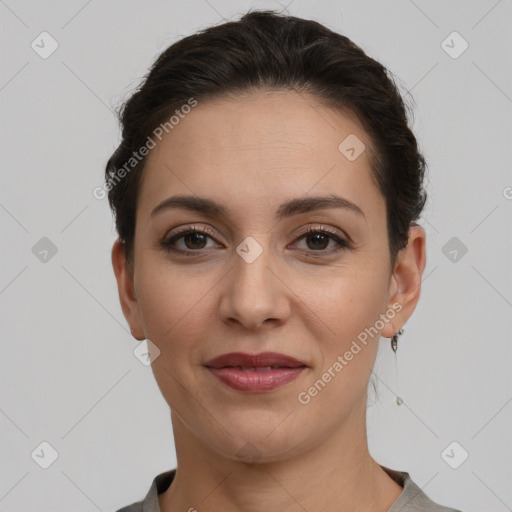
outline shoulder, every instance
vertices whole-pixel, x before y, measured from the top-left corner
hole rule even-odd
[[[116,512],[161,512],[160,509],[158,499],[158,495],[164,492],[170,485],[175,475],[176,469],[171,470],[158,474],[153,480],[149,490],[143,500],[135,502],[122,508],[117,510]]]
[[[459,510],[440,505],[429,498],[424,492],[411,478],[408,472],[391,470],[385,467],[386,472],[393,478],[403,486],[403,491],[387,512],[462,512]]]

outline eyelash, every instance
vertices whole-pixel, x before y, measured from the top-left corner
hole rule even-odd
[[[173,248],[172,245],[185,236],[191,234],[199,233],[215,239],[211,230],[201,227],[190,226],[181,229],[180,231],[169,238],[165,238],[160,242],[160,246],[167,251],[182,254],[191,257],[198,255],[203,249],[194,250],[190,249],[185,251],[180,249]],[[297,238],[298,241],[310,235],[319,234],[327,236],[338,244],[339,248],[328,250],[308,250],[307,252],[315,256],[322,256],[340,252],[342,250],[350,249],[352,247],[351,243],[344,239],[339,237],[336,233],[324,227],[320,228],[316,228],[310,227]]]

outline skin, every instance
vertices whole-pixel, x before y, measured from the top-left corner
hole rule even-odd
[[[316,97],[289,91],[258,91],[238,97],[201,102],[148,154],[137,207],[133,268],[126,264],[123,244],[116,242],[111,253],[122,309],[135,338],[148,339],[161,351],[151,365],[158,385],[170,408],[177,456],[177,472],[174,482],[159,498],[161,511],[271,511],[386,511],[403,490],[369,454],[366,435],[366,392],[377,352],[379,336],[370,337],[366,346],[306,405],[296,398],[318,380],[365,328],[372,326],[395,303],[402,308],[380,331],[381,337],[390,338],[412,315],[420,295],[421,276],[426,263],[424,230],[417,225],[410,228],[408,244],[391,270],[387,233],[385,202],[371,176],[369,154],[373,144],[356,118],[322,105]],[[272,391],[258,394],[236,391],[219,381],[203,365],[217,355],[237,351],[253,354],[268,350],[283,353],[303,361],[309,367],[296,379]],[[354,202],[364,213],[364,217],[348,209],[330,208],[295,215],[276,222],[274,215],[280,203],[295,198],[334,194]],[[230,209],[230,216],[222,218],[183,209],[165,209],[151,218],[151,211],[163,200],[177,194],[208,197]],[[175,247],[198,255],[190,257],[169,252],[158,244],[175,233],[178,226],[211,228],[213,237],[175,241]],[[331,238],[316,240],[301,236],[307,227],[330,228],[353,245],[333,253],[338,244]],[[350,161],[337,149],[341,141],[354,133],[367,147],[355,161]],[[259,242],[263,252],[249,264],[235,250],[249,235]],[[237,453],[254,445],[254,463],[245,463]]]

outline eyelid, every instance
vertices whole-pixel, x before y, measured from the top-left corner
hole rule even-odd
[[[294,236],[298,237],[306,234],[312,231],[325,231],[329,233],[334,235],[343,237],[347,239],[347,241],[351,241],[350,237],[343,231],[328,226],[323,224],[317,224],[298,231]],[[177,228],[172,232],[172,236],[178,235],[178,234],[190,231],[198,231],[207,234],[211,236],[215,239],[217,235],[216,231],[211,228],[207,226],[202,225],[190,224],[192,225],[181,226]],[[167,232],[164,238],[165,239],[169,238],[170,234]]]
[[[199,225],[192,224],[192,225],[181,226],[175,229],[172,233],[172,237],[173,237],[181,233],[185,233],[191,231],[196,231],[207,234],[214,238],[216,237],[216,231],[211,228],[207,226]],[[170,234],[168,232],[163,239],[169,238]]]
[[[338,237],[347,239],[348,242],[351,238],[339,229],[335,228],[322,224],[315,224],[317,225],[309,226],[305,230],[301,230],[294,236],[300,237],[311,232],[323,231]]]

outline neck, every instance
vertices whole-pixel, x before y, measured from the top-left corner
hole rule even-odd
[[[250,464],[223,457],[200,442],[176,415],[172,415],[173,428],[177,455],[177,469],[175,478],[168,490],[159,496],[161,512],[191,511],[195,509],[204,512],[223,510],[227,512],[243,510],[249,512],[266,512],[279,509],[294,512],[317,512],[335,509],[340,512],[386,512],[403,490],[370,456],[367,445],[365,407],[362,416],[358,422],[345,422],[343,426],[334,431],[317,446],[292,457],[274,462],[257,462]]]

